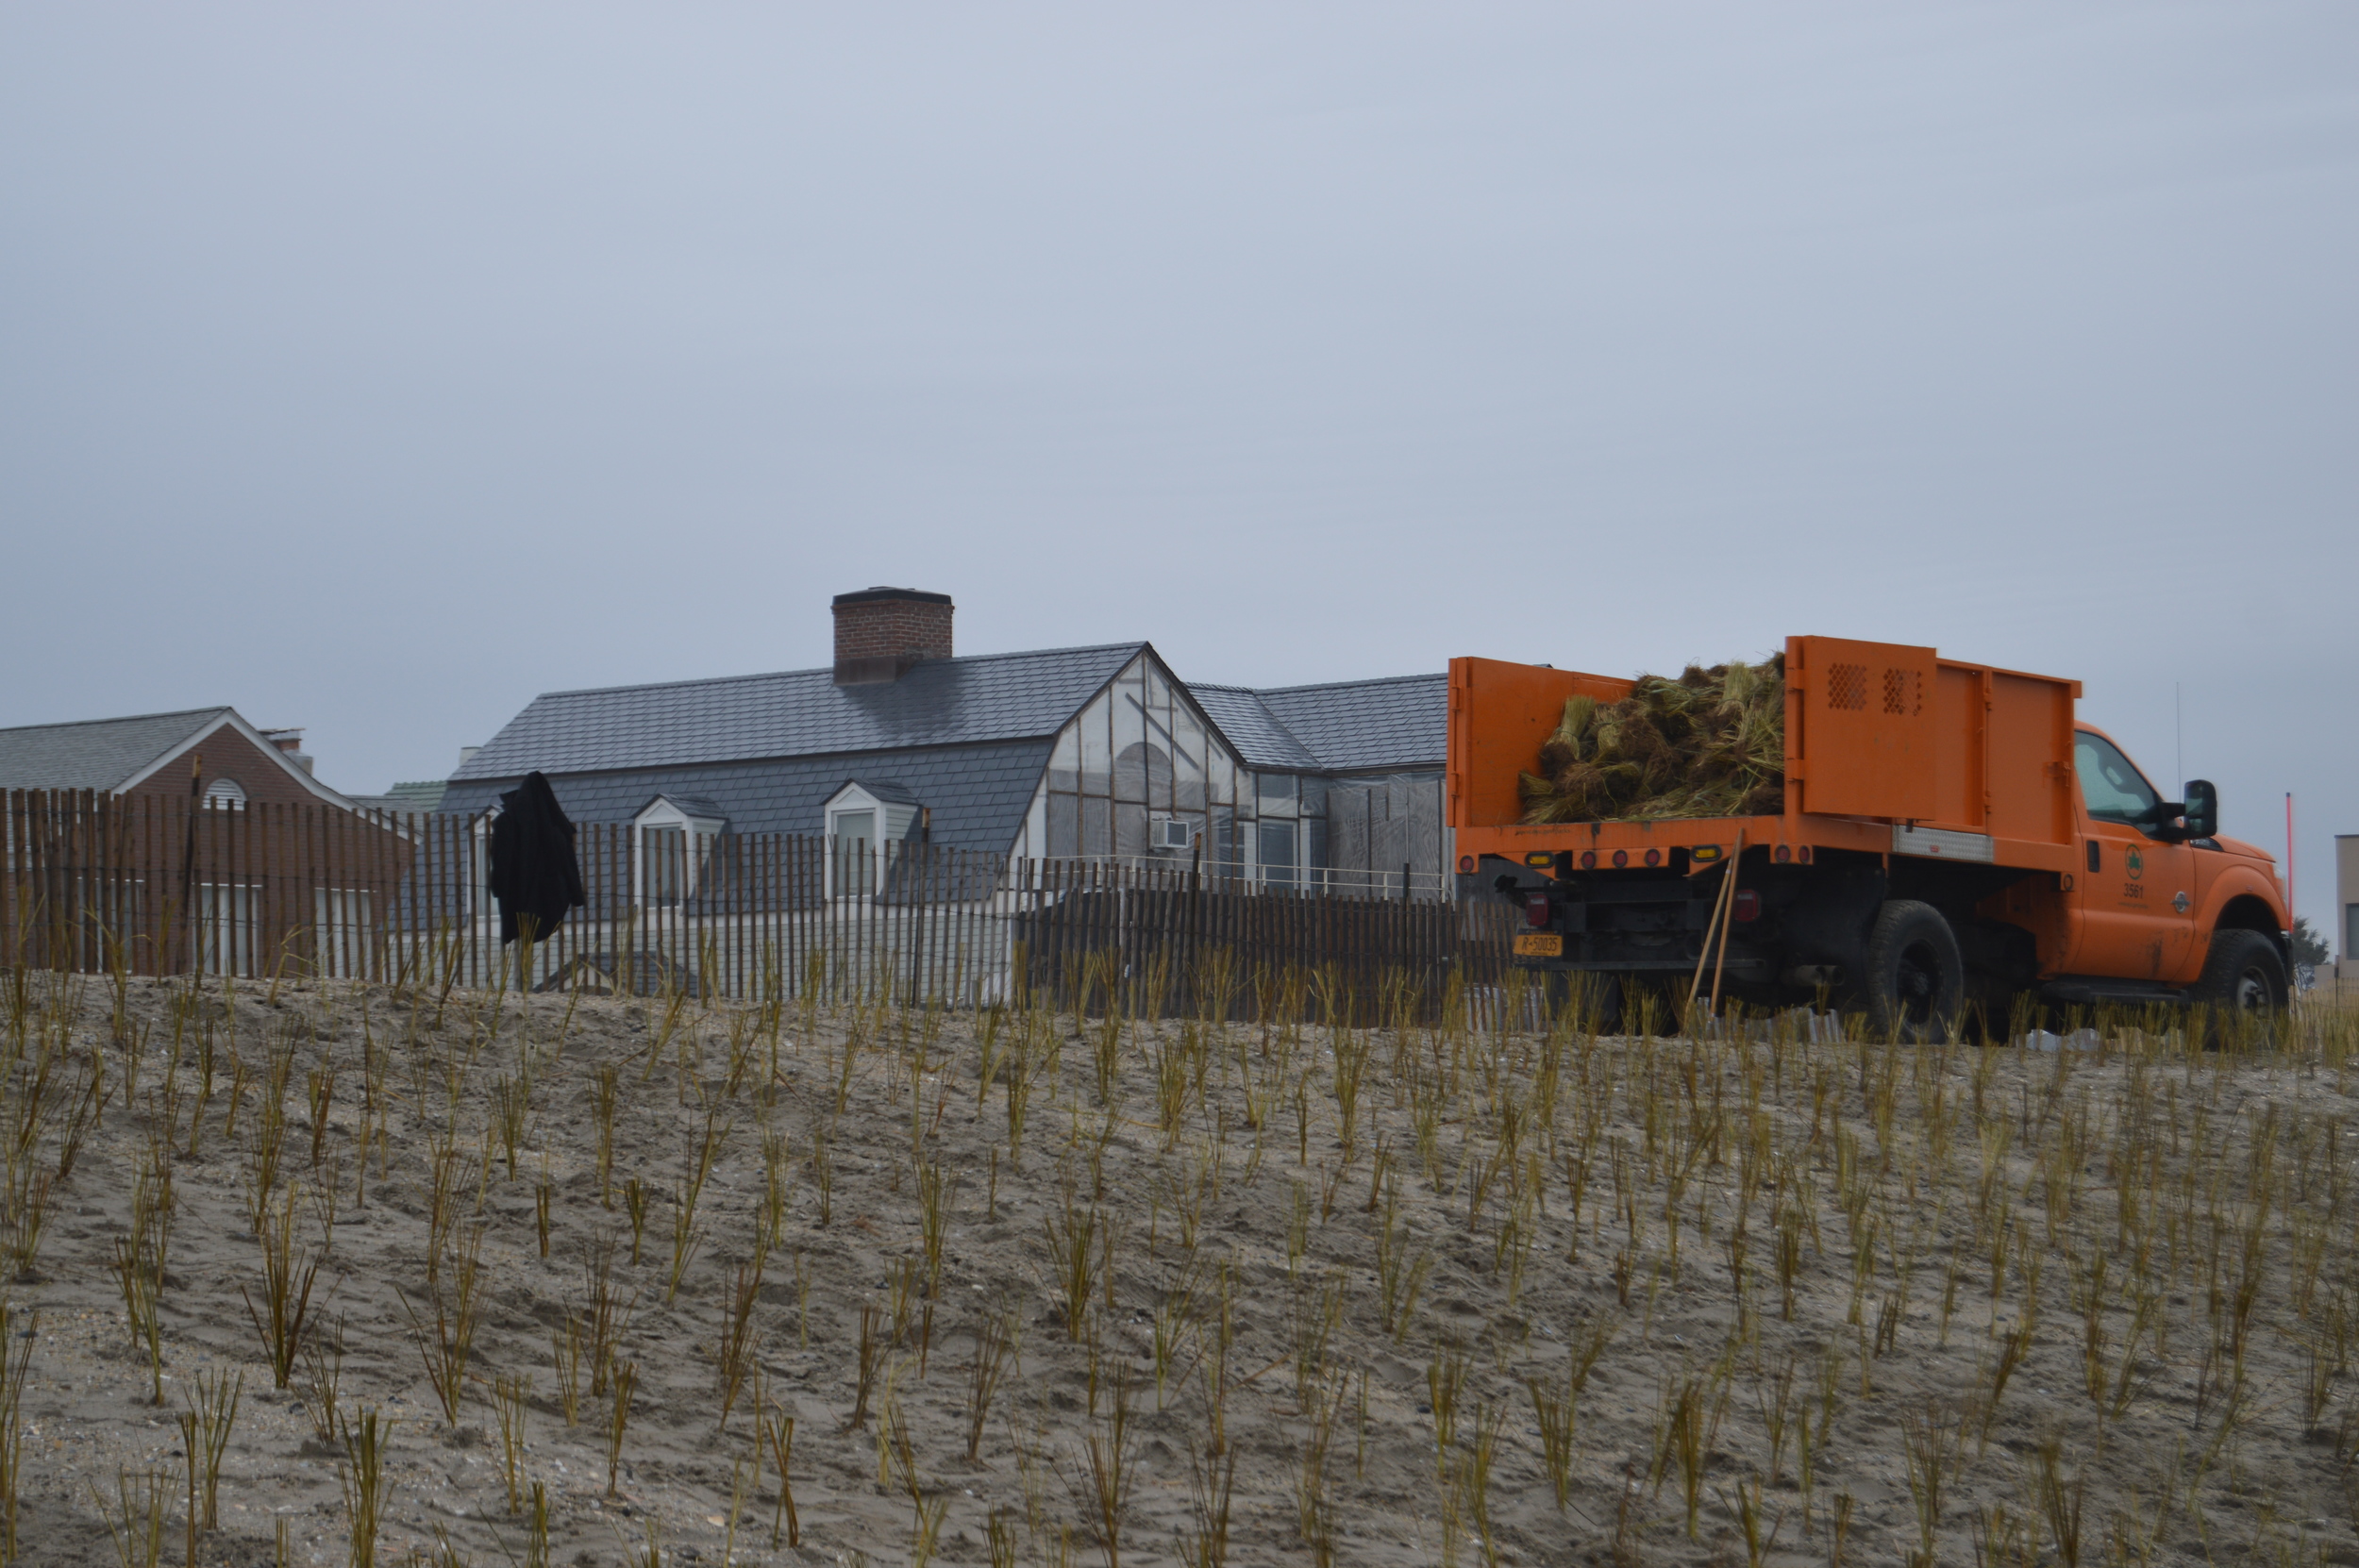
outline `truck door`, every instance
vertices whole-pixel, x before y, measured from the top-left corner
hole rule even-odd
[[[2092,731],[2075,733],[2075,764],[2083,806],[2082,855],[2069,897],[2075,938],[2067,967],[2076,974],[2169,982],[2182,971],[2193,942],[2196,885],[2195,851],[2159,837],[2166,825],[2162,798],[2117,746]]]

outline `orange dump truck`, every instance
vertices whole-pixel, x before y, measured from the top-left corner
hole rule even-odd
[[[2200,779],[2167,800],[2111,740],[2075,716],[2078,682],[1952,660],[1927,647],[1801,636],[1785,643],[1784,804],[1782,815],[1527,824],[1519,782],[1575,694],[1618,703],[1632,681],[1472,657],[1450,662],[1447,792],[1462,897],[1505,897],[1522,911],[1514,946],[1519,967],[1592,975],[1609,1009],[1651,987],[1676,1004],[1695,981],[1759,1006],[1828,998],[1896,1035],[1926,1039],[1975,1015],[2002,1029],[2024,997],[2046,1005],[2197,1002],[2253,1009],[2282,1009],[2288,994],[2287,905],[2269,855],[2217,834],[2217,791]]]

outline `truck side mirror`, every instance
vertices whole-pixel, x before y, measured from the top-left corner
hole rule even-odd
[[[2216,786],[2210,780],[2188,780],[2184,786],[2184,832],[2189,839],[2201,839],[2215,837],[2218,830],[2218,805]]]

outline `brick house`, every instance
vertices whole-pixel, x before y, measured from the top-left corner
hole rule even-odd
[[[298,730],[259,731],[232,708],[221,707],[113,719],[0,728],[0,826],[6,834],[5,877],[0,879],[0,942],[69,942],[86,953],[121,944],[137,973],[170,972],[191,958],[211,972],[248,975],[289,969],[352,974],[410,864],[408,842],[390,822],[315,779]]]
[[[1440,816],[1447,691],[1443,674],[1271,690],[1189,686],[1146,642],[977,656],[955,654],[951,598],[916,590],[875,588],[834,598],[835,661],[821,669],[542,694],[452,774],[441,806],[445,812],[484,813],[526,771],[544,771],[576,821],[631,826],[635,859],[694,867],[728,833],[826,835],[843,847],[920,842],[1019,859],[1152,861],[1273,885],[1386,892],[1447,890],[1447,837]]]

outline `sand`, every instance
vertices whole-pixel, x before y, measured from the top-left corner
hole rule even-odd
[[[28,1563],[118,1563],[103,1510],[125,1472],[164,1476],[160,1561],[184,1560],[186,1465],[176,1418],[203,1378],[243,1376],[201,1562],[302,1562],[352,1561],[351,1456],[273,1376],[243,1293],[264,1294],[251,1190],[271,1056],[292,1050],[277,1203],[292,1185],[294,1245],[320,1260],[310,1319],[342,1324],[341,1425],[390,1422],[376,1561],[647,1562],[910,1561],[1025,1562],[1893,1562],[1939,1561],[2359,1561],[2349,1487],[2359,1413],[2344,1359],[2352,1321],[2350,1020],[2328,1018],[2285,1056],[2196,1052],[2131,1031],[2094,1052],[1619,1039],[1441,1027],[1396,1032],[1006,1017],[989,1031],[995,1081],[981,1092],[978,1018],[887,1006],[841,1013],[296,985],[225,989],[34,976],[13,993],[10,1144],[39,1060],[61,1107],[96,1049],[109,1102],[51,1193],[33,1266],[7,1286],[14,1354],[31,1350],[21,1395],[18,1541]],[[159,1316],[164,1409],[111,1264],[131,1229],[135,1173],[157,1159],[176,1018],[172,1226]],[[614,1294],[637,1304],[616,1351],[638,1377],[609,1487],[611,1396],[581,1392],[569,1426],[551,1350],[590,1300],[602,1237]],[[479,1228],[479,1314],[456,1425],[437,1400],[409,1307],[432,1319],[427,1269],[438,1143],[452,1224],[436,1274],[445,1301]],[[758,1410],[794,1419],[790,1479],[799,1545],[779,1540],[776,1463],[755,1464]],[[1015,1340],[968,1459],[978,1334],[995,1322]],[[1581,1359],[1559,1504],[1532,1385],[1559,1405]],[[496,1393],[530,1376],[512,1514]],[[687,1262],[671,1293],[678,1195],[707,1159]],[[720,1349],[744,1298],[745,1378],[724,1421]],[[611,1205],[600,1200],[598,1070],[614,1069]],[[55,1176],[68,1115],[38,1126],[18,1169]],[[1089,1304],[1075,1316],[1062,1261],[1086,1226]],[[311,1126],[312,1072],[334,1064],[324,1130]],[[1027,1082],[1021,1151],[1010,1149],[1009,1084]],[[144,1042],[131,1109],[119,1035]],[[925,1193],[937,1193],[938,1276],[928,1260]],[[637,1180],[645,1222],[636,1265],[627,1181]],[[1337,1090],[1360,1065],[1347,1147]],[[209,1028],[212,1093],[195,1095]]]

